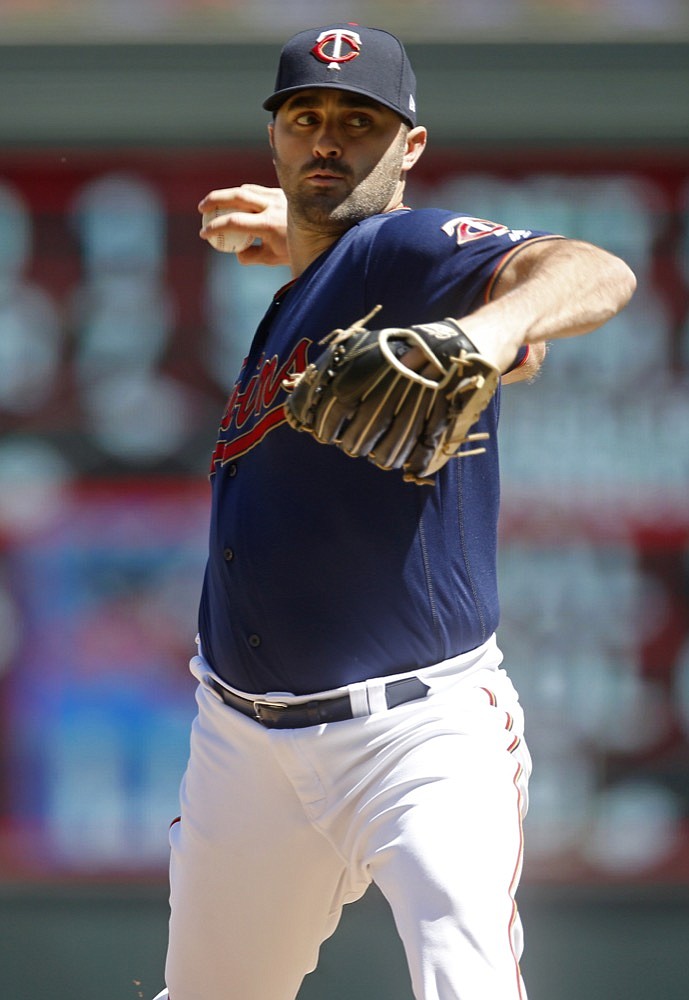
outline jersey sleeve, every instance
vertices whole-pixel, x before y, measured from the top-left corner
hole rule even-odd
[[[530,350],[529,345],[525,345],[520,348],[514,361],[506,370],[503,374],[506,374],[522,367],[526,362],[529,356],[529,352]]]
[[[378,229],[370,245],[367,272],[366,298],[372,306],[380,302],[384,307],[383,321],[387,324],[404,325],[432,321],[450,316],[458,318],[474,310],[490,298],[502,268],[519,247],[533,240],[558,238],[553,234],[539,230],[511,229],[505,225],[441,210],[422,209],[391,214]]]

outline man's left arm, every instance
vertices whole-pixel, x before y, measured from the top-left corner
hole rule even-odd
[[[457,321],[466,335],[483,355],[490,360],[502,371],[507,372],[521,347],[528,344],[536,362],[541,361],[545,343],[557,339],[582,335],[596,330],[619,312],[630,300],[636,287],[636,280],[632,271],[621,259],[600,248],[582,241],[554,238],[530,241],[515,249],[501,270],[491,290],[490,301]],[[507,374],[504,381],[516,381],[520,373],[517,367],[512,378]],[[521,377],[531,377],[527,371]]]
[[[480,453],[488,433],[475,427],[494,394],[502,372],[508,373],[524,344],[538,356],[547,340],[589,333],[616,314],[632,296],[636,279],[621,260],[588,244],[557,239],[536,240],[515,249],[502,263],[487,303],[466,316],[406,328],[366,329],[380,306],[346,329],[335,329],[327,339],[329,345],[316,361],[285,384],[290,394],[285,405],[286,419],[292,428],[310,433],[321,443],[335,445],[351,457],[366,457],[381,469],[402,469],[404,479],[420,484],[434,484],[434,474],[452,458]]]

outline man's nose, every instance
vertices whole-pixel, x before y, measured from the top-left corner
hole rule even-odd
[[[320,159],[338,159],[342,154],[342,144],[336,133],[336,130],[325,125],[314,139],[313,152],[314,157]]]

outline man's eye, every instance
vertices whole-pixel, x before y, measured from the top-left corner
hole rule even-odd
[[[357,115],[351,116],[348,120],[348,124],[355,128],[359,129],[366,127],[370,124],[371,120],[368,116],[363,114],[361,115]]]
[[[315,123],[316,117],[312,112],[303,112],[295,118],[296,123],[300,125],[311,125]]]

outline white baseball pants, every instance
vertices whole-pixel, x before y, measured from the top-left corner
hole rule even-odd
[[[350,720],[300,729],[270,730],[226,705],[206,684],[211,672],[202,657],[194,657],[190,667],[199,681],[189,763],[181,788],[181,820],[171,826],[171,916],[166,978],[171,1000],[294,1000],[304,976],[315,968],[321,943],[335,930],[344,904],[360,898],[373,880],[389,902],[404,946],[416,1000],[526,1000],[519,969],[521,927],[514,898],[522,864],[522,829],[530,762],[523,736],[523,717],[514,688],[500,665],[501,655],[493,639],[475,651],[416,672],[432,690],[425,699]]]

